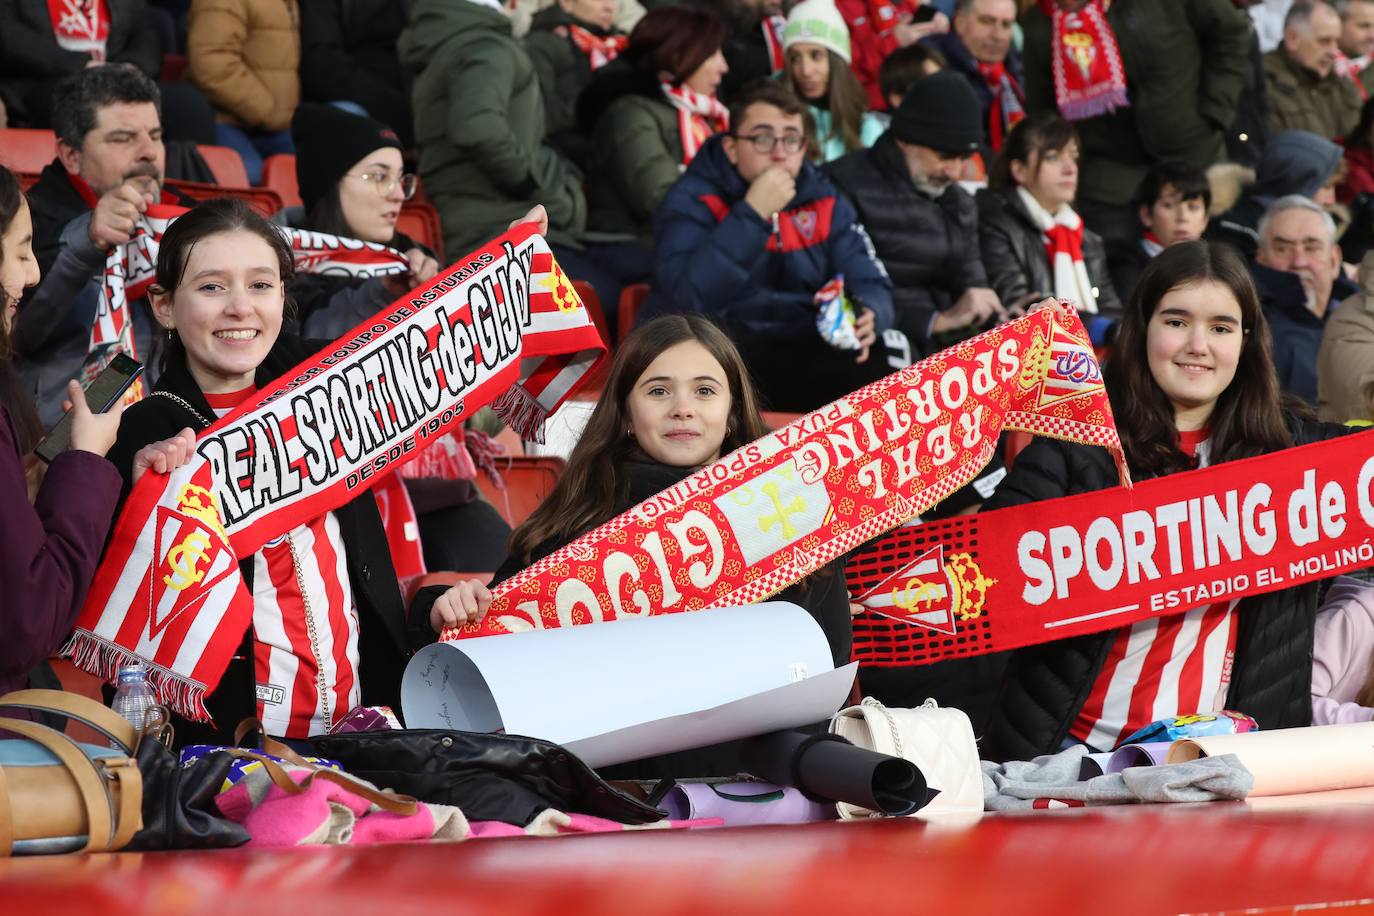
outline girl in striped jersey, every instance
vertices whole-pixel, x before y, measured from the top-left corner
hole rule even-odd
[[[1310,724],[1313,636],[1317,583],[1260,596],[1218,602],[1115,630],[1014,651],[984,739],[984,755],[998,760],[1029,759],[1074,742],[1107,751],[1142,725],[1167,716],[1232,708],[1253,715],[1265,729]],[[1140,480],[1265,453],[1341,434],[1344,428],[1314,422],[1304,408],[1283,402],[1273,367],[1269,330],[1245,265],[1230,248],[1197,241],[1172,245],[1147,265],[1126,308],[1115,347],[1103,369],[1130,472]],[[1025,450],[986,508],[991,509],[1107,488],[1117,483],[1114,466],[1104,449],[1041,439]]]
[[[178,743],[232,743],[233,729],[242,718],[257,715],[270,735],[296,740],[327,731],[358,705],[388,705],[398,710],[401,674],[412,649],[435,638],[425,614],[407,621],[375,498],[368,490],[352,501],[282,535],[240,562],[244,583],[254,600],[253,620],[218,686],[204,701],[214,724],[177,722]],[[131,469],[167,446],[157,444],[183,428],[204,429],[321,346],[280,332],[293,271],[291,250],[273,226],[236,200],[206,201],[174,222],[163,237],[158,257],[156,287],[150,291],[154,312],[169,338],[157,391],[126,411],[110,459],[130,485]]]

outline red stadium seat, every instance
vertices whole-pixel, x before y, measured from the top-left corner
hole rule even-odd
[[[169,180],[166,185],[176,188],[188,196],[198,201],[220,198],[235,198],[243,200],[254,210],[269,219],[283,208],[281,197],[274,190],[267,188],[233,187],[202,183]]]
[[[286,206],[301,206],[303,202],[300,196],[296,173],[296,158],[294,154],[277,154],[266,158],[264,162],[263,179],[262,186],[276,191]]]
[[[640,308],[650,293],[650,288],[648,284],[634,284],[624,287],[621,294],[617,319],[617,342],[623,341],[633,327],[635,319]]]
[[[599,334],[609,350],[613,352],[614,341],[596,291],[588,281],[573,280],[571,284],[590,314]],[[598,399],[607,379],[611,360],[609,351],[591,374],[572,395],[573,399],[594,401]]]
[[[52,161],[56,155],[57,150],[55,133],[50,130],[10,128],[0,130],[0,163],[8,167],[13,171],[27,173],[38,173]]]
[[[797,413],[766,411],[761,411],[762,418],[767,426],[772,430],[776,430],[781,428],[800,418],[803,414]]]
[[[498,511],[512,528],[523,522],[551,491],[564,469],[564,459],[553,456],[510,456],[496,459],[496,464],[506,485],[504,490],[499,489],[482,472],[477,475],[476,483],[480,492]]]
[[[417,196],[403,205],[397,224],[397,231],[434,251],[442,270],[450,264],[445,258],[443,242],[443,233],[439,216],[433,205],[426,200],[421,200],[417,192]]]
[[[237,152],[228,147],[207,145],[197,145],[197,150],[206,162],[219,185],[237,188],[248,188],[250,184],[243,161]]]

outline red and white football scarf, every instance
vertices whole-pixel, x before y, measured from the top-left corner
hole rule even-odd
[[[357,496],[487,403],[528,439],[606,352],[589,315],[534,227],[524,224],[466,257],[264,388],[200,435],[195,456],[171,475],[148,474],[132,489],[65,653],[88,672],[113,682],[118,666],[134,658],[146,663],[158,697],[184,715],[205,720],[204,694],[214,689],[251,619],[253,604],[239,576],[238,558]]]
[[[762,18],[761,28],[769,59],[770,73],[777,73],[784,69],[786,61],[785,50],[782,41],[782,34],[786,24],[786,18],[780,15],[773,15]]]
[[[850,591],[868,611],[854,618],[854,657],[867,666],[902,666],[991,653],[1130,626],[1139,622],[1175,620],[1188,612],[1374,565],[1374,435],[1363,433],[1141,482],[1131,489],[1115,488],[898,529],[862,547],[846,565]],[[1197,625],[1217,622],[1202,613]]]
[[[729,129],[729,110],[713,95],[701,95],[684,86],[675,86],[663,81],[661,86],[666,98],[677,111],[683,152],[682,167],[686,167],[694,159],[702,144],[714,134]]]
[[[129,307],[129,303],[145,295],[156,276],[156,261],[162,235],[174,220],[187,211],[183,207],[160,203],[151,205],[135,225],[129,242],[113,248],[107,257],[88,349],[88,355],[83,367],[83,380],[92,380],[118,352],[138,359]],[[309,231],[282,227],[281,231],[291,244],[296,269],[301,272],[357,277],[373,277],[401,273],[408,269],[405,255],[386,246]],[[131,386],[124,399],[127,405],[144,396],[141,381]]]
[[[1078,10],[1071,12],[1062,11],[1053,0],[1040,0],[1040,8],[1052,21],[1052,67],[1057,105],[1064,118],[1073,122],[1104,114],[1130,105],[1123,63],[1114,34],[1107,20],[1102,0],[1090,0]]]
[[[64,50],[87,54],[94,60],[104,61],[110,26],[110,20],[107,0],[46,0],[54,36],[60,48]]]
[[[1338,75],[1351,81],[1359,92],[1362,100],[1368,100],[1368,91],[1360,77],[1362,73],[1374,59],[1374,54],[1365,54],[1358,57],[1352,58],[1337,50],[1335,56],[1334,67]]]
[[[1063,204],[1054,215],[1049,214],[1029,191],[1018,185],[1017,192],[1028,213],[1042,233],[1054,280],[1054,294],[1057,298],[1068,299],[1085,312],[1096,313],[1098,309],[1092,283],[1087,273],[1082,250],[1084,228],[1082,220],[1070,206]]]
[[[1145,230],[1142,236],[1142,248],[1148,258],[1153,258],[1164,250],[1165,246],[1155,234],[1150,230]]]
[[[628,36],[620,34],[614,34],[599,36],[587,29],[575,24],[569,24],[567,28],[570,37],[580,52],[589,58],[590,68],[594,71],[616,59],[624,50],[628,43]]]
[[[978,70],[992,94],[992,104],[989,111],[988,129],[991,148],[994,152],[1000,150],[1006,135],[1018,123],[1025,118],[1024,97],[1021,88],[1008,71],[1004,62],[994,63],[978,62]]]
[[[1120,454],[1119,442],[1090,342],[1071,306],[1059,304],[998,327],[856,391],[716,461],[588,533],[496,587],[491,608],[481,624],[444,632],[445,640],[760,602],[856,547],[909,520],[972,480],[991,458],[1004,427],[1102,445]]]

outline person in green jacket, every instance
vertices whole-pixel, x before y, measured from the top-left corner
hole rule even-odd
[[[546,108],[546,135],[553,146],[584,170],[589,166],[592,152],[592,139],[577,128],[575,113],[577,97],[591,81],[594,72],[617,58],[628,42],[627,36],[613,25],[616,12],[616,0],[558,0],[555,4],[535,13],[524,45],[538,76]]]
[[[1271,109],[1271,126],[1276,133],[1287,130],[1304,130],[1338,142],[1350,134],[1359,120],[1362,103],[1360,91],[1355,82],[1342,76],[1336,68],[1342,25],[1336,10],[1326,2],[1295,4],[1285,18],[1283,39],[1279,47],[1264,56],[1263,64],[1268,97]]]
[[[1132,198],[1151,165],[1168,160],[1203,169],[1225,158],[1225,132],[1234,119],[1248,64],[1251,35],[1250,19],[1229,0],[1055,0],[1040,0],[1022,13],[1024,84],[1027,113],[1057,109],[1074,123],[1082,145],[1082,167],[1074,209],[1105,241],[1128,245],[1138,237],[1139,224]],[[1101,113],[1077,111],[1067,83],[1057,91],[1052,61],[1066,31],[1056,40],[1056,20],[1062,25],[1071,17],[1094,19],[1103,12],[1108,34],[1097,36],[1093,50],[1105,61],[1118,51],[1128,102]],[[1075,80],[1081,68],[1065,65],[1061,72]]]
[[[867,94],[850,68],[851,52],[849,31],[833,0],[804,0],[790,10],[782,35],[786,64],[779,78],[800,98],[807,102],[816,123],[816,138],[820,148],[809,157],[818,164],[833,161],[851,151],[870,147],[885,130],[881,120],[868,111]]]
[[[652,216],[668,190],[707,138],[728,128],[728,111],[714,96],[727,68],[721,49],[725,34],[724,25],[710,12],[681,6],[668,6],[651,10],[632,31],[628,47],[616,62],[598,71],[578,102],[578,121],[594,138],[596,165],[589,174],[590,227],[636,245],[645,253],[645,271],[652,271]]]
[[[521,44],[513,38],[507,10],[494,0],[414,0],[409,26],[397,42],[401,62],[414,76],[412,97],[420,170],[424,186],[440,213],[447,255],[456,259],[496,236],[538,204],[544,205],[550,222],[547,237],[568,275],[579,277],[573,266],[587,218],[580,171],[545,142],[545,107],[535,69]]]

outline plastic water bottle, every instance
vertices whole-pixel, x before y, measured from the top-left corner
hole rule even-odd
[[[145,724],[145,717],[148,710],[157,705],[157,699],[148,681],[147,670],[140,662],[121,666],[118,671],[118,686],[112,704],[112,709],[132,724],[136,732],[142,732]]]

